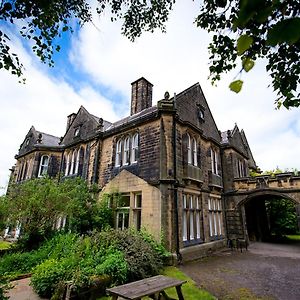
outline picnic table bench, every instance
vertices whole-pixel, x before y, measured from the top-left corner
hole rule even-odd
[[[107,292],[112,296],[112,300],[116,300],[120,297],[130,300],[138,300],[143,297],[148,296],[153,299],[157,300],[162,299],[174,299],[167,296],[165,289],[175,287],[177,292],[178,298],[180,300],[184,300],[183,293],[182,295],[181,287],[186,281],[181,280],[161,275],[156,276],[137,281],[107,289]]]

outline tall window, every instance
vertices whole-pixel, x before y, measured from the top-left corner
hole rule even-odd
[[[132,136],[127,136],[118,140],[116,144],[115,162],[115,166],[118,167],[131,164],[137,162],[139,149],[139,137],[138,133],[136,133]]]
[[[129,137],[126,137],[124,141],[124,145],[123,158],[123,165],[128,165],[129,163],[129,155],[130,151],[129,153],[130,147],[130,141]]]
[[[247,176],[246,173],[246,165],[244,161],[238,159],[237,164],[238,177],[243,177]]]
[[[199,196],[195,195],[187,194],[183,194],[182,201],[183,201],[183,205],[182,228],[182,238],[184,242],[196,242],[200,242],[201,236],[201,201]]]
[[[116,155],[115,166],[119,166],[121,165],[122,151],[122,140],[119,140],[116,145]]]
[[[133,135],[131,143],[131,160],[130,158],[131,163],[133,163],[137,162],[138,154],[138,135],[137,133]]]
[[[38,177],[41,177],[47,174],[48,167],[49,161],[49,156],[45,155],[43,155],[40,160],[40,164],[39,168]]]
[[[189,134],[187,134],[187,144],[188,160],[188,164],[192,164],[192,149],[191,142],[191,138]]]
[[[83,148],[78,148],[80,149],[74,149],[72,150],[65,156],[66,164],[65,172],[65,176],[74,175],[79,173],[79,170],[80,162],[82,162],[84,154],[83,156],[82,154]]]
[[[193,164],[194,166],[198,166],[197,159],[197,143],[195,138],[193,138]]]
[[[80,149],[78,149],[76,157],[75,172],[73,173],[78,174],[80,159]]]
[[[134,225],[136,230],[140,230],[141,226],[141,220],[142,202],[142,194],[138,193],[139,194],[134,194],[134,202],[133,217]]]
[[[66,162],[65,175],[65,176],[69,175],[70,161],[70,154],[67,154],[65,157]]]
[[[211,149],[211,165],[212,173],[218,175],[219,175],[218,164],[218,155],[216,150]]]
[[[210,235],[211,237],[215,237],[222,236],[223,232],[222,228],[223,226],[222,213],[222,206],[221,199],[213,198],[209,198],[208,201],[208,211]]]
[[[129,220],[130,202],[130,195],[128,194],[129,195],[125,194],[127,195],[122,195],[122,199],[119,202],[117,208],[116,219],[117,217],[116,224],[116,228],[119,229],[124,230],[124,229],[129,227]]]

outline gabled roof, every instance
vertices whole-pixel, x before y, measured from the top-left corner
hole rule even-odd
[[[214,140],[219,143],[221,142],[221,137],[218,129],[203,92],[199,83],[196,83],[176,96],[176,102],[177,112],[181,121],[188,122],[200,129],[203,133],[203,135]]]
[[[244,130],[240,131],[236,123],[234,127],[232,130],[228,130],[221,133],[222,142],[221,140],[221,142],[223,146],[227,146],[235,148],[238,151],[246,157],[248,158],[249,166],[252,168],[257,168],[256,164],[247,140]]]
[[[17,156],[22,156],[30,152],[38,147],[51,148],[59,148],[59,146],[60,138],[40,131],[37,131],[34,126],[31,126],[31,127],[25,137],[25,138],[20,146]]]
[[[73,120],[69,125],[63,138],[62,137],[61,145],[65,145],[65,146],[73,144],[78,141],[88,139],[96,135],[96,132],[101,123],[104,131],[113,124],[109,122],[89,113],[82,105],[78,111],[74,116]],[[76,128],[80,128],[80,132],[79,136],[75,137],[74,134]],[[69,115],[72,116],[73,114]]]

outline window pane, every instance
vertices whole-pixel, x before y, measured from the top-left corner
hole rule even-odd
[[[190,211],[190,240],[193,240],[194,238],[194,212],[192,211]]]
[[[141,208],[142,206],[142,195],[140,194],[136,194],[135,197],[135,208]]]
[[[200,211],[196,212],[196,236],[198,240],[201,236],[200,231],[200,212],[198,212]]]

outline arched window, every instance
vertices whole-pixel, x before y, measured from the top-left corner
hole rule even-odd
[[[66,166],[65,171],[65,175],[66,177],[69,173],[70,163],[70,154],[68,154],[65,156]]]
[[[49,161],[49,156],[45,155],[43,155],[40,160],[40,164],[39,168],[38,177],[41,177],[47,174],[48,167]]]
[[[80,159],[80,148],[77,152],[76,159],[75,171],[74,174],[78,174]]]
[[[24,165],[24,170],[22,176],[22,180],[26,180],[27,177],[28,165],[26,161]]]
[[[191,142],[191,138],[189,134],[187,134],[187,143],[188,159],[188,164],[192,164],[192,151]]]
[[[117,142],[116,146],[116,150],[115,165],[116,167],[121,165],[122,151],[122,141],[121,139]]]
[[[193,164],[194,166],[198,166],[197,159],[197,143],[195,138],[193,138]]]
[[[132,136],[131,147],[131,163],[133,163],[137,162],[138,156],[139,146],[138,142],[139,138],[138,133],[137,133]]]
[[[211,150],[211,165],[212,173],[218,175],[219,175],[218,166],[218,158],[217,151],[212,149]]]
[[[69,175],[75,174],[74,173],[76,161],[76,151],[74,150],[73,149],[72,153],[70,165],[70,168]]]
[[[128,165],[129,163],[129,153],[130,149],[129,144],[130,146],[130,141],[129,137],[126,137],[124,141],[124,145],[123,158],[123,165]]]

